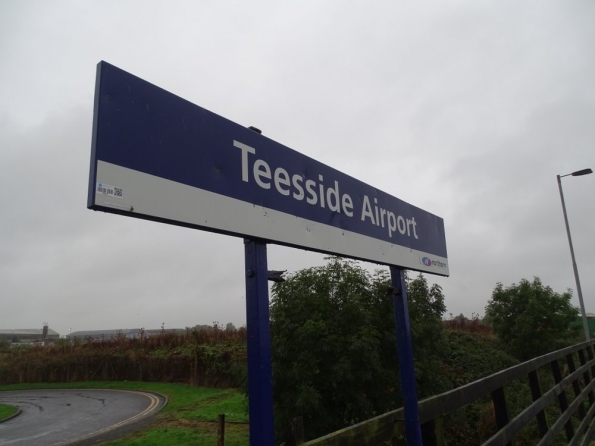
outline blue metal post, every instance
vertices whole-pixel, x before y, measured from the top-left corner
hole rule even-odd
[[[392,284],[394,291],[393,302],[394,306],[398,353],[402,391],[404,403],[405,422],[407,442],[408,446],[422,446],[422,439],[415,376],[412,345],[407,298],[405,275],[404,270],[394,266],[390,267]]]
[[[266,243],[245,238],[246,292],[247,337],[248,371],[249,414],[250,446],[275,446],[272,388],[271,341],[269,319],[268,277]]]

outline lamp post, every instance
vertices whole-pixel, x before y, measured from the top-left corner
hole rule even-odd
[[[582,315],[583,326],[585,334],[586,341],[590,341],[591,337],[590,336],[586,314],[579,277],[571,236],[565,204],[561,182],[561,178],[567,176],[580,176],[593,173],[592,168],[577,171],[564,175],[557,175],[557,178],[560,194],[564,217],[570,250],[574,273],[580,307]]]

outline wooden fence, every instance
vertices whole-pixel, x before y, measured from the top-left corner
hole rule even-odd
[[[566,436],[564,441],[571,445],[588,445],[595,433],[595,399],[594,395],[595,377],[594,341],[589,341],[544,355],[442,394],[418,402],[424,445],[444,445],[451,444],[444,434],[444,417],[483,398],[491,398],[496,426],[496,433],[481,444],[486,445],[513,445],[518,434],[530,423],[536,422],[535,444],[542,446],[560,442],[560,436]],[[303,441],[303,427],[301,419],[296,419],[288,431],[286,446],[349,446],[378,445],[404,434],[404,412],[401,408],[308,442]],[[511,419],[509,408],[506,386],[517,380],[528,380],[533,402]],[[547,388],[543,389],[544,382],[549,382]],[[553,412],[551,406],[557,406]]]

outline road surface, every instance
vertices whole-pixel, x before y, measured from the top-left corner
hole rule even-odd
[[[16,406],[22,410],[21,415],[0,424],[0,445],[21,446],[33,446],[93,444],[117,430],[128,430],[132,424],[140,422],[160,409],[165,403],[165,399],[158,395],[146,392],[90,389],[66,389],[57,390],[0,391],[0,403]]]

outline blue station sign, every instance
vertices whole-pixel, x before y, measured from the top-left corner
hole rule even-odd
[[[135,217],[306,249],[441,275],[449,275],[444,223],[441,218],[407,203],[253,131],[187,101],[105,62],[100,62],[97,69],[88,208]]]

